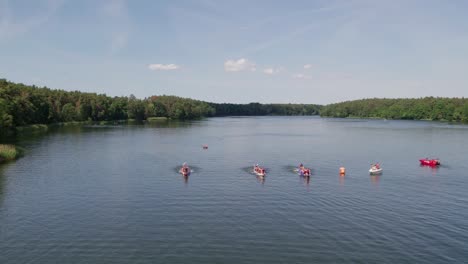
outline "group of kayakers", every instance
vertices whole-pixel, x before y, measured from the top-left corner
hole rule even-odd
[[[441,164],[439,159],[432,159],[426,158],[418,160],[422,166],[428,166],[435,167]],[[298,168],[294,170],[301,176],[307,177],[311,175],[311,169],[305,167],[301,162]],[[371,164],[369,171],[371,175],[377,174],[381,174],[383,170],[379,162]],[[258,176],[262,177],[266,175],[266,169],[262,167],[257,164],[253,165],[253,172]],[[191,171],[187,164],[185,162],[178,172],[187,177]],[[345,167],[340,167],[339,174],[343,177],[345,174]]]
[[[302,176],[307,177],[311,175],[311,170],[308,168],[307,168],[301,163],[295,171],[299,173],[298,174]],[[261,177],[266,176],[266,169],[257,164],[253,166],[253,173],[257,174],[256,175]]]

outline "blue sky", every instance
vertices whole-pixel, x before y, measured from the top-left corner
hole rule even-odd
[[[309,103],[328,103],[368,97],[416,97],[429,96],[468,97],[468,1],[459,0],[395,1],[332,1],[266,1],[188,0],[166,1],[82,0],[0,0],[0,78],[59,89],[89,91],[113,95],[135,95],[141,98],[152,95],[169,94],[216,102]]]

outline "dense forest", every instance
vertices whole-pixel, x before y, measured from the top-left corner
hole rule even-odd
[[[415,99],[367,99],[343,102],[324,106],[309,104],[267,104],[253,103],[247,104],[211,103],[173,96],[152,96],[143,99],[139,99],[132,95],[128,97],[109,97],[104,94],[88,93],[76,91],[55,90],[44,87],[43,88],[10,82],[4,79],[0,79],[0,128],[11,128],[33,124],[46,124],[76,121],[107,121],[133,119],[142,121],[153,117],[164,117],[172,119],[194,119],[203,117],[224,116],[284,115],[320,115],[326,117],[357,117],[418,120],[439,120],[461,122],[468,122],[468,99],[462,98],[438,98],[430,97]]]
[[[376,118],[397,119],[420,120],[435,120],[461,122],[468,122],[468,99],[464,98],[446,98],[427,97],[416,99],[367,99],[351,101],[327,105],[322,108],[320,112],[321,116],[328,117],[357,117]]]
[[[216,116],[250,116],[273,115],[281,115],[285,116],[294,115],[318,115],[321,107],[320,105],[306,104],[261,104],[257,103],[243,104],[231,104],[225,103],[221,104],[209,103],[214,108],[216,112]]]
[[[0,128],[10,128],[33,124],[46,124],[76,121],[106,121],[132,119],[143,120],[153,117],[164,117],[174,119],[194,119],[202,117],[242,115],[314,115],[319,114],[319,105],[271,104],[264,105],[258,103],[244,104],[217,104],[173,96],[153,96],[143,99],[139,99],[132,95],[128,97],[110,97],[103,94],[89,93],[74,91],[55,90],[47,88],[43,88],[10,82],[4,79],[0,79]]]

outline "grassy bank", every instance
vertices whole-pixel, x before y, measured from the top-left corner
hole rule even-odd
[[[148,117],[147,120],[148,122],[157,121],[166,121],[169,119],[166,117]]]
[[[20,149],[13,145],[4,145],[0,144],[0,163],[7,161],[15,160],[15,159],[19,158],[22,152]]]
[[[16,127],[16,132],[22,133],[23,132],[44,132],[48,131],[49,127],[48,125],[42,124],[32,124],[34,125],[20,126]]]

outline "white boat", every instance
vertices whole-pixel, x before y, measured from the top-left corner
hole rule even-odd
[[[265,173],[255,172],[256,175],[260,177],[263,177],[267,174]]]
[[[253,173],[260,177],[264,177],[266,174],[266,170],[263,168],[257,165],[258,166],[254,166]]]
[[[375,174],[373,175],[377,174],[381,174],[383,170],[384,169],[380,168],[373,167],[371,169],[370,167],[369,173],[371,174]]]

